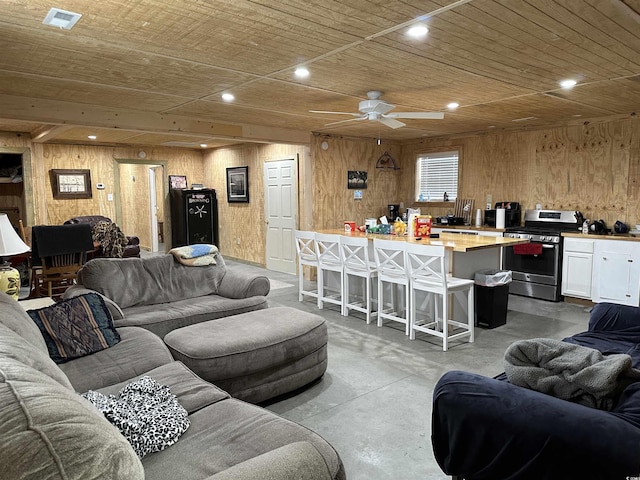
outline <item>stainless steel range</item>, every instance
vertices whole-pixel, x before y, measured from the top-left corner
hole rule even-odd
[[[510,293],[520,295],[547,300],[556,301],[562,300],[561,289],[562,255],[562,247],[563,243],[562,232],[571,231],[577,232],[579,227],[579,218],[575,211],[543,210],[525,210],[525,227],[511,227],[506,230],[503,236],[513,238],[527,238],[531,243],[518,246],[505,247],[503,262],[504,268],[512,271],[513,280],[510,286]]]

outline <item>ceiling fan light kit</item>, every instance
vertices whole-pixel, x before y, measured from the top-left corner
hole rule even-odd
[[[366,120],[379,122],[393,129],[396,129],[405,126],[406,124],[396,119],[400,118],[405,119],[444,119],[444,112],[391,112],[396,106],[388,103],[380,99],[382,92],[374,90],[367,92],[368,99],[359,102],[359,113],[311,110],[310,113],[345,115],[349,115],[356,118],[329,123],[324,126],[336,125],[349,122]]]

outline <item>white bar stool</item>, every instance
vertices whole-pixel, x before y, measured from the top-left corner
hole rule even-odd
[[[444,246],[424,245],[408,243],[406,249],[406,261],[410,279],[410,299],[412,307],[410,313],[410,339],[415,339],[415,332],[419,331],[442,338],[443,344],[443,351],[447,351],[449,341],[468,335],[470,344],[474,341],[474,281],[450,276],[446,264],[446,252]],[[425,319],[417,320],[416,315],[416,291],[422,291],[436,295],[435,317],[431,319]],[[467,322],[457,321],[451,318],[452,309],[449,304],[451,299],[456,299],[466,313]],[[450,335],[449,326],[454,327]]]
[[[308,266],[318,268],[318,261],[315,246],[315,232],[307,231],[295,230],[294,234],[296,242],[296,248],[298,259],[299,293],[299,302],[303,301],[304,296],[309,296],[315,298],[317,303],[318,294],[318,290],[304,290],[304,265]]]
[[[340,236],[340,245],[342,260],[344,268],[344,308],[343,315],[348,316],[351,309],[366,314],[366,324],[371,324],[371,317],[377,315],[377,312],[372,311],[372,282],[377,280],[377,270],[375,262],[370,259],[369,250],[369,240],[364,237],[356,237]],[[350,279],[352,276],[362,278],[363,280],[363,290],[361,296],[351,299]]]
[[[409,335],[409,316],[410,308],[409,279],[408,272],[405,266],[405,248],[407,242],[399,240],[389,240],[373,239],[375,261],[378,272],[378,326],[382,326],[384,320],[391,320],[405,324],[405,334]],[[404,304],[401,309],[396,300],[395,291],[400,285],[404,292]],[[384,296],[385,284],[391,287],[391,306],[387,309]]]
[[[319,309],[323,309],[324,302],[339,305],[341,313],[344,315],[344,307],[343,303],[344,295],[344,272],[340,250],[340,235],[315,233],[315,243],[316,253],[318,260],[318,299],[317,304]],[[328,272],[336,272],[339,277],[339,291],[334,293],[327,294],[327,284],[325,274]]]

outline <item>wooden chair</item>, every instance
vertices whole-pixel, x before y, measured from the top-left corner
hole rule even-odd
[[[405,250],[407,242],[396,240],[383,240],[375,238],[373,242],[375,259],[378,273],[378,326],[382,327],[384,320],[391,320],[405,325],[405,334],[409,335],[409,315],[410,310],[409,279],[408,273],[405,263]],[[402,289],[404,293],[404,302],[399,302],[396,293],[397,289]],[[386,303],[385,294],[385,287],[390,290],[390,302]]]
[[[94,249],[90,224],[75,224],[73,225],[49,226],[32,226],[32,273],[33,277],[30,297],[49,296],[57,300],[68,287],[75,283],[76,276],[78,271],[86,261],[88,252]]]
[[[410,301],[412,306],[410,313],[410,339],[415,339],[415,332],[419,331],[442,338],[443,351],[447,351],[450,340],[462,337],[468,337],[471,344],[474,340],[474,280],[454,277],[448,274],[445,246],[413,244],[408,243],[406,249],[406,262],[410,279]],[[416,291],[424,292],[437,296],[434,319],[417,319],[417,312]],[[459,321],[452,319],[453,299],[457,300],[465,313],[466,321]]]
[[[315,246],[315,233],[311,231],[307,231],[295,230],[294,234],[295,236],[298,261],[298,270],[299,284],[298,288],[299,300],[301,303],[306,295],[315,298],[317,304],[318,290],[305,290],[304,285],[304,265],[308,266],[318,268],[318,261]]]
[[[318,300],[317,304],[319,309],[323,309],[325,302],[340,306],[341,315],[344,315],[344,271],[340,249],[340,235],[315,233],[315,247],[318,260]],[[327,287],[328,273],[333,271],[339,278],[339,292],[331,291]]]
[[[340,236],[340,242],[342,261],[344,268],[344,310],[343,315],[348,316],[351,309],[365,314],[366,318],[366,323],[370,324],[372,316],[376,316],[378,311],[372,311],[373,296],[372,295],[372,283],[377,283],[377,268],[375,262],[370,258],[369,247],[369,240],[364,237],[356,237]],[[359,297],[351,295],[351,277],[358,277],[362,279],[363,287],[362,293]]]

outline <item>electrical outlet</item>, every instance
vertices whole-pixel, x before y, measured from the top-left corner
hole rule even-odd
[[[240,245],[241,242],[239,237],[237,237],[236,241],[237,245]]]
[[[108,193],[107,197],[107,201],[111,202],[112,200],[113,202],[113,195],[112,193]]]

